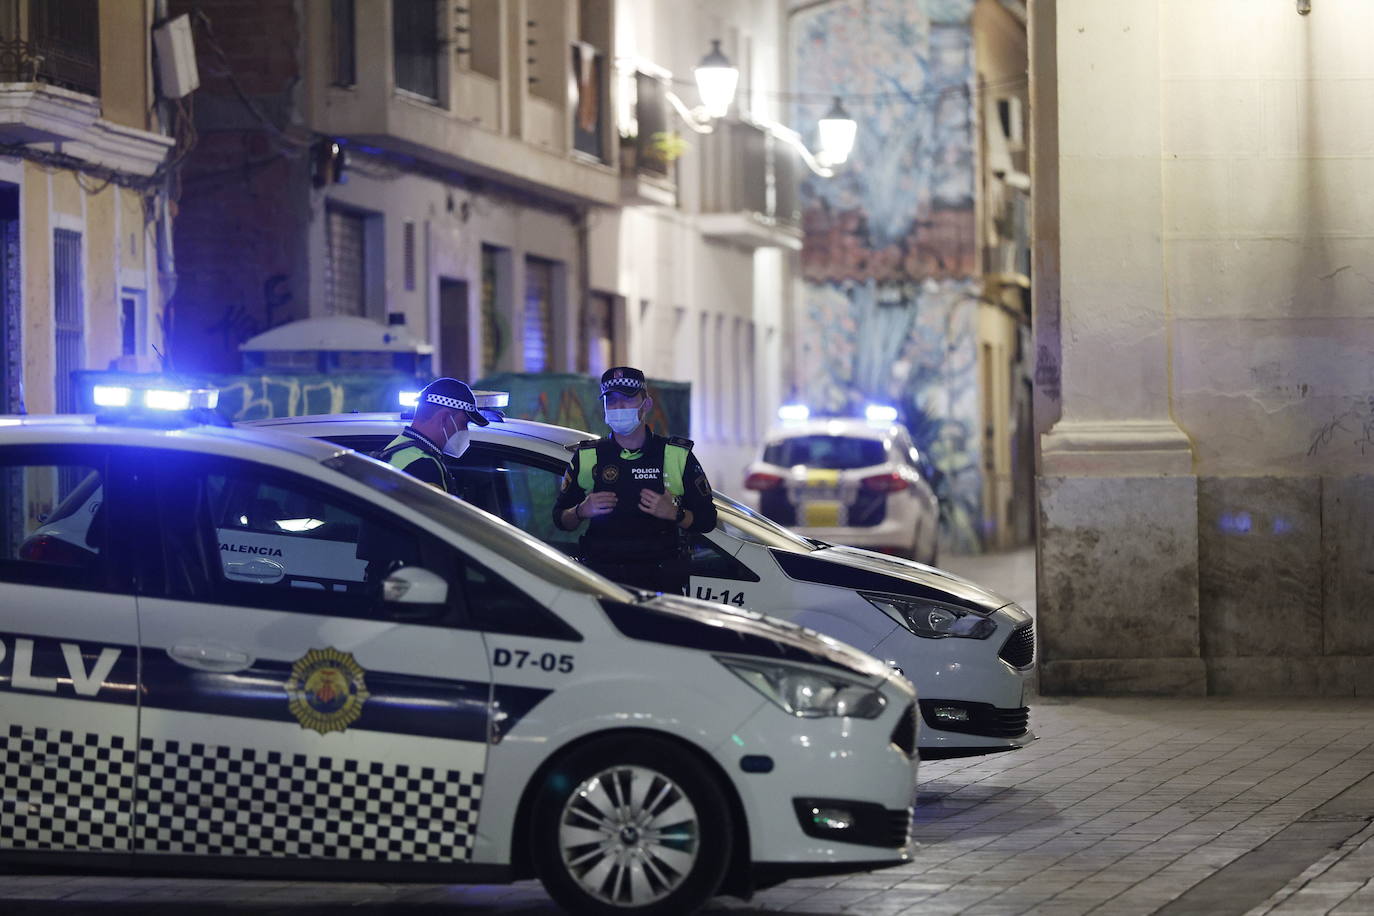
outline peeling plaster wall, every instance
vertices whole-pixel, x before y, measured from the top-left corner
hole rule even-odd
[[[1037,215],[1038,263],[1062,263],[1062,278],[1043,274],[1036,281],[1041,381],[1063,381],[1036,404],[1061,413],[1043,442],[1041,479],[1040,608],[1041,688],[1053,692],[1369,695],[1374,692],[1374,618],[1370,614],[1371,482],[1374,478],[1374,196],[1369,179],[1374,160],[1374,60],[1368,53],[1374,6],[1364,0],[1322,0],[1304,17],[1290,3],[1236,0],[1037,0],[1038,36],[1053,27],[1054,55],[1059,111],[1036,119],[1057,136],[1035,147],[1055,160],[1036,169],[1059,193],[1054,221]],[[1187,437],[1182,449],[1169,439],[1174,425]],[[1063,379],[1051,376],[1056,345]]]
[[[1367,37],[1374,32],[1374,5],[1364,0],[1322,0],[1309,16],[1297,16],[1292,3],[1254,3],[1247,0],[1164,0],[1161,4],[1164,218],[1167,289],[1174,319],[1175,417],[1194,441],[1197,472],[1204,476],[1368,474],[1374,462],[1374,231],[1374,64]]]

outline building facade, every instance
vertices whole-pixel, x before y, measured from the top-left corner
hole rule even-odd
[[[1374,202],[1363,181],[1374,158],[1374,137],[1366,116],[1374,75],[1364,38],[1374,26],[1374,8],[1360,0],[1252,3],[1247,0],[1032,0],[1032,67],[1035,109],[1037,424],[1039,433],[1041,690],[1052,692],[1362,695],[1374,691],[1371,541],[1374,315],[1369,304]]]
[[[169,135],[186,122],[173,104],[159,105],[154,92],[152,34],[157,9],[152,0],[73,0],[59,5],[33,0],[0,1],[0,269],[0,413],[73,411],[82,403],[71,373],[82,368],[152,370],[163,345],[163,306],[175,273],[167,241],[170,223],[167,168],[177,142]]]
[[[780,116],[777,4],[769,2],[685,4],[604,0],[477,0],[460,6],[429,0],[198,0],[208,24],[196,40],[205,78],[197,99],[198,146],[186,167],[177,239],[181,270],[172,345],[172,359],[180,369],[236,371],[239,342],[288,320],[329,315],[356,315],[403,326],[434,346],[437,372],[474,380],[500,372],[597,374],[617,362],[641,365],[652,377],[693,383],[690,436],[719,487],[735,489],[768,417],[778,404],[788,304],[800,233],[788,202],[795,164],[777,152],[766,120]],[[714,38],[743,71],[736,105],[711,133],[695,134],[672,101],[694,108],[691,69]],[[572,422],[553,405],[547,418]]]

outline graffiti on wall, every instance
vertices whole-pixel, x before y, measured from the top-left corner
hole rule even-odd
[[[973,0],[845,0],[797,11],[792,32],[793,83],[798,93],[794,123],[814,123],[837,93],[859,126],[850,166],[831,179],[808,177],[802,188],[804,230],[801,377],[805,382],[801,395],[816,408],[837,413],[856,411],[871,400],[897,405],[915,440],[942,473],[937,483],[947,541],[954,549],[979,549],[982,485],[975,320],[978,296],[974,215],[973,54],[971,24]]]

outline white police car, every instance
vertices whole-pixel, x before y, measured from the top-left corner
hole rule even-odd
[[[894,664],[917,686],[923,720],[919,738],[922,757],[956,756],[1017,748],[1032,740],[1026,697],[1034,667],[1034,625],[1030,615],[1011,601],[948,573],[896,557],[803,539],[717,492],[718,526],[711,532],[690,536],[691,595],[702,599],[782,617],[837,638]],[[571,449],[590,434],[532,421],[506,419],[471,431],[471,446],[452,468],[464,499],[501,517],[570,555],[576,555],[578,534],[555,528],[550,514]],[[363,451],[378,451],[406,425],[397,412],[271,419],[242,424],[254,428],[267,427],[325,439]],[[478,392],[479,406],[499,406],[503,394]]]
[[[929,479],[934,470],[916,448],[906,428],[896,422],[895,408],[870,404],[864,418],[812,417],[804,405],[784,405],[779,412],[781,424],[768,431],[756,460],[747,467],[744,483],[750,503],[767,517],[803,534],[832,542],[896,553],[934,566],[938,555],[939,503]]]
[[[716,892],[740,894],[793,876],[869,869],[905,861],[916,765],[914,692],[876,659],[790,624],[699,602],[630,592],[596,575],[518,529],[365,456],[322,442],[267,431],[75,418],[0,418],[0,866],[357,880],[504,881],[538,874],[558,902],[576,912],[685,913]]]

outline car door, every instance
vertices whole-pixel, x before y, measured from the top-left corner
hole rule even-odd
[[[346,861],[462,862],[470,858],[475,835],[490,727],[491,679],[483,638],[466,624],[462,559],[451,546],[379,507],[317,479],[253,462],[183,454],[143,482],[150,511],[145,536],[152,545],[138,606],[144,662],[139,781],[139,852],[207,856],[257,856]],[[444,600],[418,605],[385,600],[382,583],[395,571],[408,569],[435,572],[447,588]]]
[[[117,537],[127,494],[123,481],[110,479],[110,453],[100,447],[29,445],[0,447],[0,685],[0,850],[118,853],[131,850],[137,724],[136,685],[138,662],[136,609],[126,547]]]

